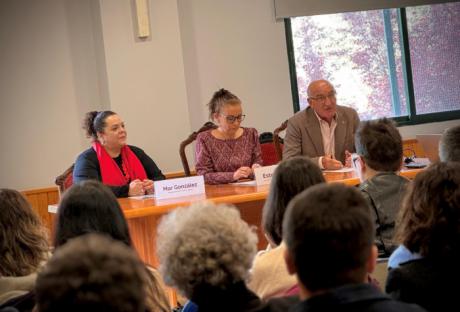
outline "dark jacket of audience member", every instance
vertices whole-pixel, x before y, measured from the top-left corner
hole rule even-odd
[[[405,201],[401,214],[401,219],[398,225],[398,236],[404,246],[413,253],[419,253],[421,258],[402,263],[396,268],[390,270],[387,281],[386,290],[392,297],[403,301],[417,303],[431,311],[458,311],[460,307],[457,297],[459,292],[458,282],[460,278],[460,170],[460,163],[452,162],[448,163],[439,163],[432,165],[417,175]]]
[[[359,187],[368,204],[371,209],[376,226],[376,242],[381,256],[389,256],[393,250],[397,247],[397,243],[393,240],[396,217],[400,208],[409,180],[397,174],[401,167],[403,154],[402,139],[400,134],[394,123],[390,120],[386,119],[362,122],[355,136],[356,153],[360,156],[361,168],[361,173],[363,180]]]
[[[300,285],[300,297],[303,301],[290,311],[374,311],[425,311],[417,306],[398,302],[383,294],[375,286],[366,283],[368,273],[372,272],[376,265],[377,249],[374,244],[375,231],[374,224],[365,200],[357,189],[340,184],[320,184],[311,187],[295,197],[289,204],[283,224],[283,231],[287,249],[285,256],[288,269],[291,274],[297,274]]]

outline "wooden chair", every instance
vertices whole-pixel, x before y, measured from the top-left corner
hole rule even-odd
[[[71,187],[73,183],[73,174],[74,164],[73,164],[55,179],[55,184],[59,186],[59,189],[61,194],[67,189]]]
[[[196,140],[197,135],[201,132],[206,131],[212,129],[216,129],[217,127],[214,123],[210,122],[206,122],[199,130],[195,131],[191,134],[190,134],[188,138],[182,142],[181,142],[179,150],[181,160],[184,170],[185,176],[191,176],[191,173],[188,161],[186,155],[185,150],[186,146]]]
[[[279,135],[280,132],[284,131],[287,127],[288,120],[285,120],[279,127],[274,130],[273,135],[273,139],[275,147],[276,152],[278,156],[279,161],[283,160],[282,159],[283,149],[283,142]]]

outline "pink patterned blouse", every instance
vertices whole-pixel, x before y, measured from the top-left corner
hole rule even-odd
[[[224,140],[216,138],[212,135],[210,130],[198,134],[196,141],[196,169],[197,175],[204,175],[205,183],[212,184],[221,184],[234,182],[233,175],[236,170],[243,166],[251,167],[255,163],[262,165],[263,163],[261,155],[261,150],[257,130],[253,128],[243,128],[243,133],[239,138],[235,139]]]

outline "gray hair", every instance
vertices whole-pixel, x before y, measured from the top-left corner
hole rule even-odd
[[[178,208],[163,218],[158,228],[157,245],[157,253],[160,263],[160,271],[166,283],[177,288],[190,299],[194,291],[200,286],[207,286],[225,288],[233,283],[247,279],[251,265],[257,249],[257,236],[249,225],[241,219],[239,211],[234,207],[226,205],[219,205],[209,202],[201,202],[186,208]]]
[[[460,162],[460,126],[453,126],[455,127],[448,128],[443,134],[440,141],[439,148],[439,152],[440,160],[444,162],[453,161]]]

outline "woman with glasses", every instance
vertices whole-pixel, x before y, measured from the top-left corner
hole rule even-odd
[[[233,182],[243,179],[252,178],[254,169],[262,165],[261,150],[256,129],[243,127],[240,126],[245,116],[242,111],[242,104],[240,99],[229,91],[224,89],[221,89],[215,92],[208,105],[209,109],[210,118],[217,124],[217,128],[200,133],[197,137],[196,152],[196,171],[198,175],[203,175],[206,183],[211,184],[221,184]]]

